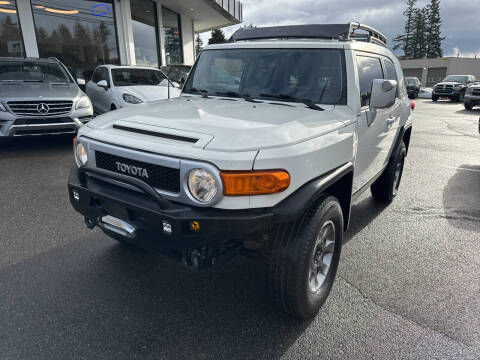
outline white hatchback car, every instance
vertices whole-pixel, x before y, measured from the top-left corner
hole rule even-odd
[[[92,78],[86,85],[86,92],[92,102],[95,114],[99,114],[137,104],[176,97],[180,95],[179,85],[169,80],[166,75],[157,68],[109,65],[97,66],[94,72]]]

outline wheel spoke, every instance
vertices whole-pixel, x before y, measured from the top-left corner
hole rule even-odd
[[[335,241],[331,240],[327,240],[324,247],[324,252],[329,253],[333,253],[334,249]]]

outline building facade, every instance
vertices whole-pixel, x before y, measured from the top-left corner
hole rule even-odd
[[[477,79],[480,79],[480,59],[472,58],[444,57],[446,58],[427,59],[400,60],[405,76],[417,77],[421,81],[422,86],[431,87],[449,75],[475,75]]]
[[[196,33],[240,23],[242,19],[243,7],[239,0],[105,0],[99,1],[81,0],[0,0],[0,57],[55,57],[59,59],[79,77],[82,72],[86,78],[98,64],[142,65],[158,67],[165,64],[193,64],[195,58],[194,37]]]

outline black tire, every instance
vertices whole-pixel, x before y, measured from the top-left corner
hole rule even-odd
[[[417,99],[419,94],[419,91],[416,91],[414,94],[414,95],[413,99]]]
[[[432,99],[433,102],[437,102],[439,98],[437,98],[439,97],[434,95],[433,94]]]
[[[281,312],[296,318],[305,319],[315,316],[328,297],[335,278],[340,257],[343,238],[343,216],[339,202],[335,197],[323,195],[299,221],[292,225],[281,224],[272,231],[272,239],[267,253],[266,276],[266,285],[274,307]],[[328,252],[321,243],[320,231],[325,231],[329,238],[334,240],[328,241]],[[320,268],[324,268],[325,276],[322,271],[318,272]],[[318,259],[322,261],[314,262],[314,256]],[[315,291],[311,290],[318,285]],[[319,268],[313,269],[320,264]]]
[[[403,172],[406,155],[406,147],[404,141],[402,140],[395,156],[392,156],[386,168],[381,176],[372,184],[371,189],[372,196],[377,200],[384,203],[390,203],[398,193],[399,188]]]
[[[117,108],[113,103],[111,106],[111,111],[117,110]]]
[[[464,106],[466,110],[471,110],[473,109],[473,105],[468,103],[464,103]]]

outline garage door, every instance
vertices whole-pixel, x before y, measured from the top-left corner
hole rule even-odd
[[[440,68],[430,68],[428,69],[427,78],[427,87],[432,87],[446,77],[447,69],[446,67],[442,67]]]
[[[406,77],[415,77],[419,79],[421,82],[422,78],[422,73],[423,69],[421,68],[415,68],[411,69],[405,69],[403,70],[405,78]]]

